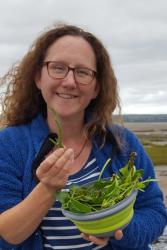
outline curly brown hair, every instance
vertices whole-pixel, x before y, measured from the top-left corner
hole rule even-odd
[[[116,107],[120,108],[120,104],[119,100],[117,82],[110,60],[109,54],[99,39],[98,39],[92,34],[78,27],[72,25],[63,24],[57,25],[42,33],[31,46],[28,52],[23,58],[19,64],[13,66],[1,80],[1,84],[6,84],[8,86],[4,100],[2,104],[1,127],[18,125],[30,122],[40,111],[46,117],[46,105],[39,89],[37,88],[34,80],[36,75],[39,71],[48,49],[55,41],[61,37],[68,35],[81,37],[87,41],[91,46],[95,54],[97,71],[97,80],[100,86],[100,90],[98,96],[89,105],[87,109],[91,115],[86,123],[86,127],[87,135],[92,136],[98,131],[102,136],[104,138],[106,131],[106,126],[112,119],[112,114]]]

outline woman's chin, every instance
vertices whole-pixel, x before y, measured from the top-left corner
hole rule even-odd
[[[56,112],[59,118],[65,119],[69,119],[69,118],[78,116],[79,115],[80,117],[80,113],[77,112],[73,110],[69,110],[67,106],[66,110],[54,109]]]

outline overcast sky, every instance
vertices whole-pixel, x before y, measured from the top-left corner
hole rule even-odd
[[[58,21],[69,22],[67,23],[78,25],[92,32],[101,39],[111,55],[111,58],[119,84],[122,108],[123,113],[148,113],[167,114],[167,0],[35,0],[0,0],[0,76],[2,76],[12,64],[18,61],[27,51],[34,39],[46,28]]]

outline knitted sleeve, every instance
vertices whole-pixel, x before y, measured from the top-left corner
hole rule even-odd
[[[139,191],[135,204],[134,209],[134,215],[132,220],[128,226],[123,230],[123,238],[119,241],[113,239],[111,240],[114,249],[118,249],[122,250],[131,249],[141,250],[148,249],[148,245],[154,241],[158,237],[163,233],[164,228],[167,223],[167,215],[165,207],[163,202],[163,198],[162,193],[159,187],[157,182],[152,182],[146,187],[145,192]],[[128,130],[125,130],[125,140],[127,143],[127,149],[126,156],[129,156],[130,152],[134,151],[137,152],[137,156],[135,164],[138,169],[140,168],[144,169],[143,179],[147,179],[149,177],[155,178],[155,174],[153,166],[151,161],[140,142],[133,133]]]
[[[5,130],[0,132],[0,212],[2,212],[12,207],[18,203],[22,200],[22,171],[21,162],[22,162],[20,154],[19,149],[17,149],[13,139],[8,132],[8,130]]]
[[[22,198],[22,169],[21,165],[22,161],[21,156],[19,150],[16,146],[15,142],[16,138],[14,136],[13,138],[13,133],[7,129],[4,129],[6,130],[0,132],[0,213],[1,213],[10,208],[21,202]],[[16,246],[10,244],[5,241],[0,237],[0,249],[15,249]]]

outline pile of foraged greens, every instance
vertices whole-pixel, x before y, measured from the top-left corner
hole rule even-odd
[[[69,188],[69,192],[64,192],[60,191],[56,197],[62,204],[62,208],[69,211],[77,213],[87,213],[105,209],[114,205],[118,203],[129,195],[134,189],[144,191],[144,189],[148,183],[156,180],[149,178],[143,181],[142,180],[143,169],[137,170],[134,165],[134,159],[137,153],[133,152],[130,157],[129,161],[124,167],[120,169],[118,174],[113,174],[110,179],[102,179],[101,177],[104,170],[106,166],[110,159],[108,159],[101,172],[98,179],[94,182],[84,186],[71,185]]]
[[[107,160],[102,169],[98,179],[94,182],[84,186],[71,185],[68,192],[61,191],[56,194],[56,198],[62,203],[62,208],[69,211],[77,213],[87,213],[96,211],[104,209],[112,206],[118,203],[129,195],[134,189],[138,190],[143,191],[147,184],[152,181],[156,181],[156,179],[149,178],[146,180],[142,181],[142,175],[144,170],[142,169],[137,170],[134,164],[135,156],[136,158],[136,153],[132,152],[130,156],[129,160],[126,165],[119,170],[118,174],[114,173],[109,179],[101,179],[104,170],[111,159]],[[61,139],[61,128],[60,123],[57,118],[57,116],[52,109],[56,123],[58,127],[58,137],[57,142],[53,141],[57,146],[62,147],[63,145]]]

